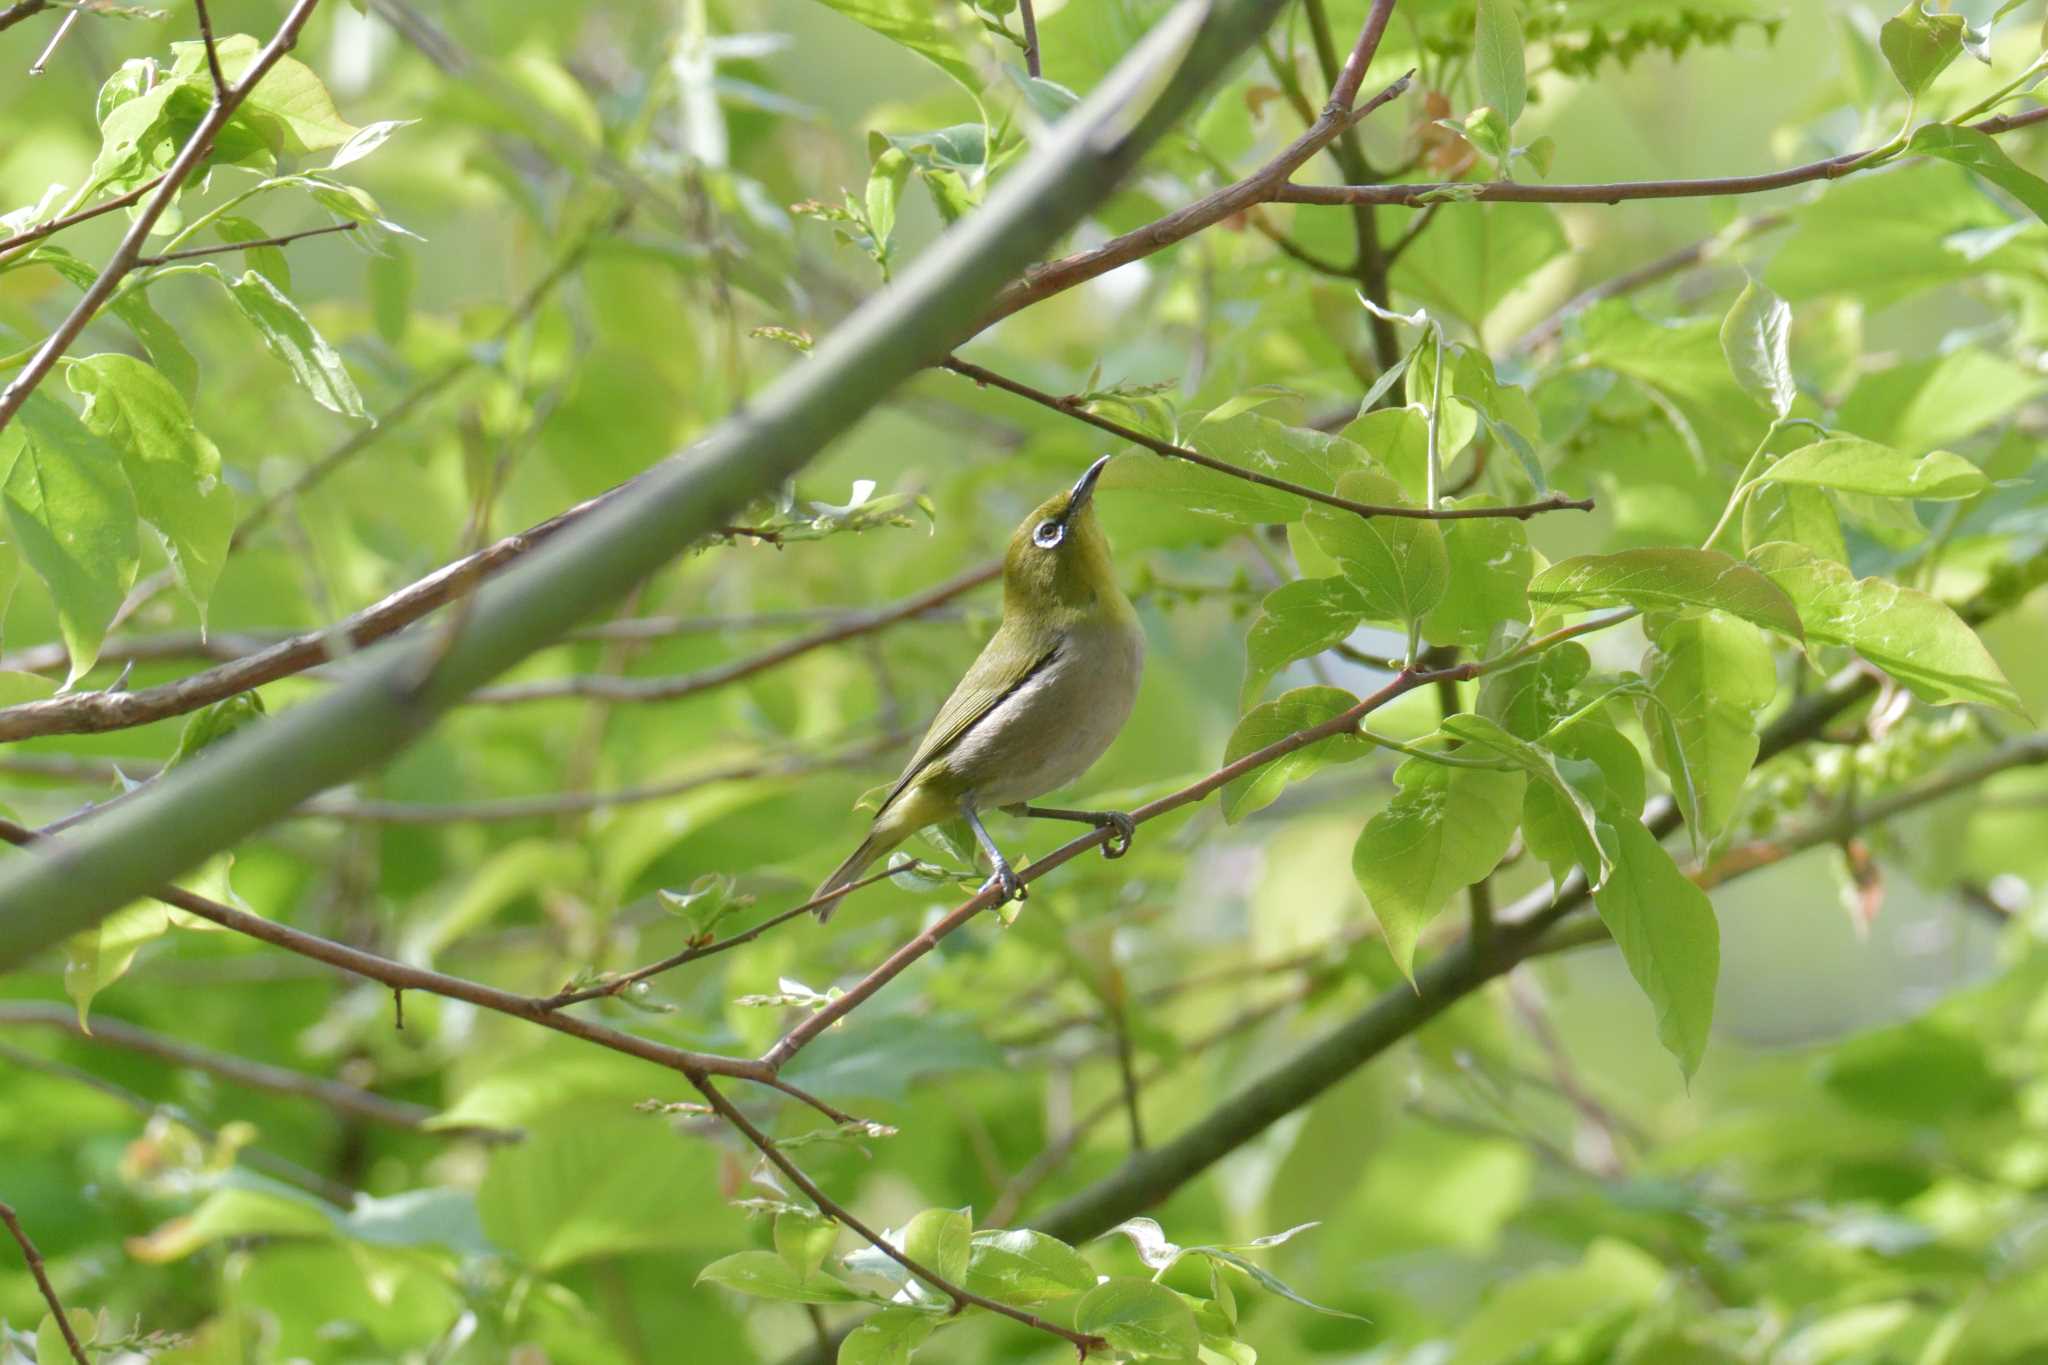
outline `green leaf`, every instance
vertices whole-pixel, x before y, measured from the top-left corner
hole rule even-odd
[[[1442,532],[1434,520],[1400,517],[1364,517],[1337,507],[1314,503],[1303,516],[1304,524],[1321,548],[1332,557],[1364,598],[1368,619],[1407,623],[1422,618],[1443,599],[1451,572]],[[1375,471],[1357,470],[1340,477],[1336,494],[1353,501],[1376,505],[1411,505],[1391,478]]]
[[[1465,742],[1466,751],[1483,751],[1515,765],[1524,775],[1550,787],[1579,826],[1571,840],[1595,888],[1605,880],[1610,871],[1609,860],[1598,839],[1598,818],[1592,802],[1563,775],[1554,753],[1508,732],[1494,721],[1482,715],[1463,713],[1445,717],[1441,732]]]
[[[819,1272],[837,1240],[840,1225],[830,1217],[800,1209],[784,1209],[775,1216],[773,1235],[776,1251],[800,1279],[809,1279]]]
[[[1395,770],[1399,790],[1391,802],[1367,823],[1353,850],[1353,871],[1381,926],[1387,946],[1404,975],[1412,979],[1416,939],[1453,893],[1489,875],[1507,850],[1519,821],[1526,782],[1524,773],[1448,766],[1412,757]]]
[[[1547,736],[1558,772],[1596,813],[1607,818],[1588,831],[1578,802],[1568,801],[1548,782],[1531,783],[1524,800],[1522,834],[1530,852],[1551,870],[1553,880],[1561,881],[1574,865],[1588,869],[1589,878],[1612,859],[1613,825],[1638,817],[1646,798],[1645,768],[1636,747],[1608,721],[1583,717]]]
[[[1516,286],[1567,248],[1567,240],[1557,216],[1544,205],[1462,204],[1456,212],[1444,212],[1398,257],[1392,280],[1399,290],[1420,300],[1435,311],[1450,314],[1477,330]]]
[[[1960,165],[2012,195],[2039,219],[2048,223],[2048,182],[2019,166],[1990,135],[1972,128],[1943,124],[1926,124],[1914,132],[1907,151],[1935,157]],[[1960,16],[1942,16],[1960,23]]]
[[[969,1210],[963,1209],[926,1209],[914,1216],[903,1230],[901,1246],[905,1254],[950,1283],[957,1283],[966,1275],[969,1262],[972,1224]]]
[[[962,1287],[991,1299],[1018,1306],[1026,1306],[1085,1292],[1096,1284],[1096,1273],[1083,1256],[1063,1242],[1031,1229],[981,1231],[972,1236],[969,1263]]]
[[[1487,677],[1482,684],[1477,712],[1498,721],[1509,732],[1526,739],[1541,739],[1571,708],[1572,692],[1591,670],[1591,659],[1584,646],[1574,641],[1566,641]]]
[[[173,327],[155,310],[142,286],[118,290],[108,308],[128,326],[148,352],[153,361],[188,403],[196,391],[198,364]],[[97,268],[61,249],[45,243],[38,246],[29,259],[52,267],[82,291],[91,287],[97,278]]]
[[[492,1148],[489,1167],[477,1192],[478,1211],[488,1239],[539,1271],[554,1271],[584,1260],[683,1247],[723,1248],[742,1240],[742,1217],[720,1195],[721,1156],[706,1144],[681,1140],[665,1125],[593,1102],[581,1108],[561,1108],[528,1121],[523,1141]],[[753,1251],[793,1283],[799,1278],[779,1255]],[[853,1290],[837,1286],[847,1298],[859,1297]]]
[[[1879,46],[1896,79],[1909,96],[1916,99],[1961,53],[1966,20],[1959,14],[1926,14],[1918,0],[1911,0],[1880,28]]]
[[[1656,632],[1654,647],[1643,670],[1658,706],[1645,706],[1643,721],[1656,760],[1671,779],[1673,791],[1697,840],[1711,843],[1728,827],[1758,752],[1758,720],[1777,693],[1777,677],[1767,638],[1756,627],[1718,611],[1670,619]]]
[[[1440,524],[1449,565],[1449,579],[1443,599],[1423,619],[1424,636],[1435,643],[1483,647],[1499,622],[1525,622],[1530,618],[1527,591],[1534,565],[1525,528],[1517,519],[1501,517],[1450,520]],[[1499,500],[1485,496],[1443,501],[1446,508],[1497,506]]]
[[[1750,566],[1721,552],[1680,547],[1654,547],[1567,559],[1542,572],[1529,584],[1529,600],[1547,607],[1574,610],[1626,604],[1648,611],[1720,610],[1796,639],[1804,638],[1800,613],[1782,589]]]
[[[414,282],[414,267],[411,252],[395,248],[371,257],[366,265],[366,280],[373,323],[380,338],[395,348],[404,341],[409,320]]]
[[[283,248],[273,245],[248,248],[243,254],[246,263],[270,281],[280,293],[288,295],[293,287],[289,260]],[[253,220],[228,214],[213,221],[212,227],[224,242],[255,242],[273,236]]]
[[[913,52],[940,69],[978,100],[981,86],[974,68],[939,21],[940,9],[921,0],[819,0],[823,4]]]
[[[170,927],[169,911],[161,902],[142,901],[115,912],[93,927],[65,940],[63,975],[64,989],[75,1005],[80,1028],[89,1033],[88,1010],[93,997],[125,974],[139,949],[146,943],[163,935]]]
[[[235,524],[235,499],[223,476],[221,457],[210,439],[197,430],[184,400],[159,371],[131,357],[114,353],[86,357],[67,368],[67,381],[85,400],[83,424],[117,448],[142,517],[161,533],[177,582],[198,608],[204,623],[207,604],[224,566]]]
[[[1937,704],[1983,702],[2025,715],[2020,699],[1974,631],[1946,604],[1922,592],[1876,578],[1857,579],[1845,565],[1819,557],[1803,546],[1775,541],[1755,548],[1749,558],[1796,603],[1810,640],[1847,646],[1903,683],[1924,700]]]
[[[1968,459],[1945,450],[1936,450],[1917,458],[1895,449],[1855,437],[1835,437],[1794,450],[1765,469],[1759,479],[1784,484],[1795,484],[1877,496],[1934,500],[1957,500],[1977,496],[1989,487],[1989,479]]]
[[[92,669],[107,629],[137,574],[140,556],[136,503],[118,453],[62,404],[40,393],[32,393],[0,440],[0,467],[12,463],[3,492],[10,527],[25,559],[51,591],[70,661],[67,687]],[[16,454],[6,453],[10,435]]]
[[[1352,1313],[1319,1304],[1305,1297],[1274,1275],[1232,1251],[1214,1247],[1189,1247],[1187,1255],[1199,1255],[1230,1266],[1244,1274],[1263,1288],[1298,1305],[1326,1315],[1363,1322],[1370,1320]]]
[[[1612,934],[1630,972],[1652,1004],[1660,1041],[1676,1058],[1687,1078],[1695,1072],[1708,1044],[1719,966],[1719,927],[1709,898],[1682,872],[1659,841],[1637,820],[1626,820],[1615,826],[1618,843],[1614,873],[1593,898],[1599,915]]]
[[[378,121],[358,128],[335,153],[328,163],[328,170],[338,169],[370,155],[377,150],[395,133],[418,122],[416,119]]]
[[[885,278],[891,257],[891,243],[896,219],[898,198],[911,169],[909,159],[899,149],[887,148],[875,159],[865,190],[864,205],[876,259],[884,268]]]
[[[287,55],[270,67],[235,115],[236,122],[255,126],[276,149],[298,154],[345,146],[360,130],[341,118],[327,89],[310,67]],[[238,80],[253,65],[262,47],[258,40],[244,33],[219,38],[215,48],[224,74],[230,82]],[[195,81],[207,79],[204,42],[178,42],[171,45],[175,58],[171,74]]]
[[[696,1284],[708,1283],[756,1297],[779,1301],[820,1304],[862,1302],[869,1296],[827,1274],[801,1275],[782,1257],[769,1251],[751,1250],[731,1254],[709,1264],[697,1275]]]
[[[1746,554],[1762,543],[1775,540],[1799,543],[1818,555],[1846,563],[1849,556],[1838,513],[1828,494],[1816,487],[1765,482],[1750,493],[1743,508],[1743,543]]]
[[[1150,1280],[1123,1276],[1102,1283],[1081,1298],[1075,1308],[1074,1325],[1078,1331],[1103,1337],[1114,1351],[1141,1359],[1195,1361],[1201,1337],[1192,1311],[1176,1292]]]
[[[1522,26],[1514,0],[1478,0],[1475,19],[1474,64],[1482,101],[1497,110],[1510,128],[1518,120],[1526,99],[1526,78]]]
[[[182,765],[204,750],[236,732],[261,720],[267,711],[259,693],[253,690],[231,696],[197,711],[186,722],[176,749],[165,765],[166,770]]]
[[[1292,662],[1317,655],[1347,639],[1362,623],[1368,610],[1364,595],[1346,578],[1312,578],[1290,581],[1267,595],[1247,637],[1247,668],[1240,699],[1241,707],[1250,708],[1257,700],[1273,677]]]
[[[371,416],[339,355],[298,308],[261,274],[250,270],[238,280],[224,281],[235,303],[263,337],[272,354],[285,363],[297,381],[324,407],[345,416],[367,419]]]
[[[61,1363],[75,1359],[61,1325],[54,1314],[45,1314],[38,1325],[35,1338],[36,1360]],[[71,1307],[64,1310],[73,1335],[80,1343],[88,1348],[88,1359],[98,1336],[99,1325],[96,1313],[82,1307]]]
[[[860,1322],[842,1341],[836,1359],[838,1365],[907,1365],[915,1352],[931,1335],[936,1328],[933,1315],[908,1308],[896,1307],[883,1309]]]
[[[1291,782],[1303,780],[1325,767],[1365,756],[1374,746],[1351,730],[1311,742],[1225,784],[1220,796],[1226,820],[1234,822],[1272,803]],[[1292,690],[1249,711],[1239,722],[1226,745],[1225,765],[1300,731],[1328,721],[1356,706],[1359,699],[1341,688],[1312,686]]]
[[[1737,383],[1761,404],[1781,418],[1789,415],[1797,396],[1789,355],[1791,312],[1787,304],[1755,281],[1748,281],[1724,320],[1720,330],[1721,346]]]

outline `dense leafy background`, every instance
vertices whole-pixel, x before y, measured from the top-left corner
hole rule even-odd
[[[1780,196],[1573,206],[1441,204],[1392,268],[1390,307],[1434,318],[1381,357],[1353,281],[1303,267],[1243,218],[1005,320],[969,356],[1123,422],[1367,502],[1425,499],[1431,397],[1456,502],[1592,494],[1599,510],[1518,521],[1373,522],[1133,451],[1106,476],[1100,505],[1153,650],[1137,716],[1076,797],[1132,805],[1351,705],[1419,635],[1478,659],[1600,607],[1646,613],[1462,688],[1455,720],[1426,688],[1371,718],[1421,757],[1332,738],[1139,835],[1133,855],[1050,873],[1009,928],[985,916],[799,1056],[788,1079],[896,1132],[791,1147],[819,1183],[936,1268],[1106,1335],[1126,1355],[1228,1361],[2021,1362],[2048,1355],[2048,951],[2042,943],[2044,769],[2020,766],[1771,865],[1767,841],[2000,750],[2048,708],[2041,409],[2048,247],[2034,138],[1935,131],[1893,165]],[[1046,115],[1094,85],[1164,5],[1081,0],[1040,15],[1046,85],[970,13],[894,3],[499,3],[433,13],[331,4],[151,245],[163,251],[356,220],[357,230],[146,270],[0,437],[8,528],[2,701],[164,681],[346,615],[480,544],[613,486],[702,434],[978,200]],[[693,1112],[681,1077],[467,1006],[369,987],[142,905],[0,985],[0,1186],[99,1335],[172,1361],[776,1361],[858,1321],[840,1360],[899,1360],[935,1319],[854,1301],[894,1289],[853,1237],[810,1219],[731,1134]],[[934,371],[839,441],[741,534],[692,549],[621,611],[692,628],[551,649],[513,679],[556,695],[466,707],[392,766],[211,864],[187,884],[314,932],[522,991],[635,964],[796,902],[860,835],[853,799],[880,780],[988,632],[996,597],[984,587],[922,618],[678,700],[603,702],[550,679],[687,676],[981,564],[1036,502],[1118,442],[1063,415]],[[1906,117],[1949,119],[2018,75],[2041,53],[2039,4],[1954,3],[1947,19],[1761,0],[1403,0],[1365,91],[1418,64],[1417,89],[1363,126],[1372,165],[1564,182],[1738,174],[1887,143]],[[1017,1225],[1116,1169],[1132,1147],[1118,1054],[1142,1080],[1141,1131],[1169,1138],[1439,953],[1490,879],[1501,905],[1574,865],[1611,869],[1596,901],[1621,947],[1544,958],[1459,1004],[1151,1210],[1159,1226],[1069,1250],[968,1228]],[[206,104],[189,12],[83,15],[40,79],[0,86],[0,206],[39,222],[88,181],[116,191],[155,173]],[[959,895],[906,877],[586,1012],[690,1048],[750,1054]],[[1290,7],[1269,42],[1096,218],[1086,242],[1139,225],[1260,163],[1324,97],[1307,19]],[[198,721],[21,741],[0,754],[0,797],[23,824],[55,821],[258,713],[246,705]],[[73,1010],[422,1105],[402,1129],[58,1030]],[[118,214],[0,259],[0,363],[17,370],[118,236]],[[1758,730],[1854,652],[1904,683],[1755,770]],[[1715,258],[1524,339],[1576,292],[1726,227]],[[1067,1346],[977,1313],[935,1336],[922,1359],[1053,1361]],[[464,802],[654,787],[742,769],[671,796],[486,822]],[[1349,209],[1267,206],[1264,223],[1316,259],[1351,259]],[[1,1360],[33,1354],[44,1307],[31,1278],[0,1254]],[[55,29],[56,10],[0,34],[0,66],[18,74]],[[1661,853],[1634,813],[1670,791],[1690,824]],[[220,0],[217,31],[268,36],[279,7]],[[1352,419],[1383,367],[1422,342],[1377,411]],[[268,714],[319,692],[317,672],[262,688]],[[731,1090],[786,1137],[816,1118]],[[122,597],[161,571],[166,588],[108,634]],[[1338,0],[1328,14],[1341,50],[1367,6]],[[1057,836],[1009,823],[998,837],[1036,853]],[[1983,643],[1944,602],[1983,610]],[[1380,210],[1387,242],[1419,215]]]

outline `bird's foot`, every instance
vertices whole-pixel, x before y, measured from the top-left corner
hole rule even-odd
[[[1022,902],[1028,899],[1028,888],[1006,860],[999,858],[993,860],[994,871],[982,888],[984,892],[994,888],[998,893],[997,906],[1013,901]]]
[[[1110,836],[1101,846],[1104,859],[1118,859],[1129,852],[1135,832],[1135,821],[1129,813],[1118,811],[1094,812],[1096,827],[1112,830]]]

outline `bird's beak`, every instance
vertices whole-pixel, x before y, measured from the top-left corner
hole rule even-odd
[[[1069,514],[1077,512],[1087,504],[1091,497],[1099,477],[1113,457],[1106,455],[1094,462],[1075,483],[1071,491],[1069,503]]]

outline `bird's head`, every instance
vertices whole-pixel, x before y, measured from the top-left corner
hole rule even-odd
[[[1040,505],[1015,531],[1004,559],[1005,609],[1086,609],[1116,590],[1108,543],[1091,501],[1097,481],[1112,457],[1106,455],[1091,465],[1070,489],[1059,492]]]

